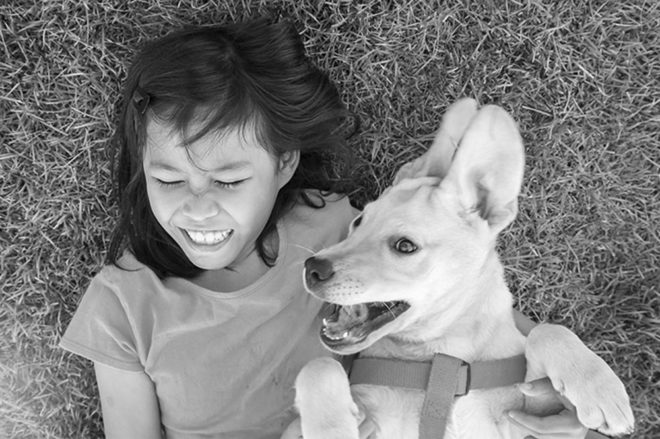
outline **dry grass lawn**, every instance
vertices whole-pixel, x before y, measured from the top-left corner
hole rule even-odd
[[[186,24],[211,24],[261,13],[292,18],[302,32],[309,53],[339,84],[346,103],[362,120],[361,132],[353,140],[359,160],[351,196],[359,205],[376,196],[390,181],[397,167],[425,150],[446,106],[463,95],[506,107],[520,123],[528,153],[520,216],[500,241],[508,275],[520,309],[534,318],[568,325],[613,367],[628,387],[638,422],[634,438],[660,438],[660,111],[660,4],[655,1],[508,0],[504,1],[280,1],[142,1],[4,0],[0,6],[0,291],[0,438],[85,438],[101,436],[101,421],[91,363],[61,351],[56,345],[89,281],[101,266],[116,209],[109,197],[109,173],[104,148],[115,121],[115,102],[131,56],[140,43]]]

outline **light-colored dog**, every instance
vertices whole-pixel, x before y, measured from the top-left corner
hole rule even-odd
[[[502,108],[488,105],[479,110],[474,100],[461,100],[448,109],[436,139],[427,153],[398,172],[394,185],[356,217],[347,240],[320,252],[306,262],[305,285],[311,294],[338,307],[325,321],[321,333],[322,342],[332,351],[344,355],[360,352],[362,357],[428,360],[440,352],[470,362],[505,358],[524,353],[527,360],[526,381],[548,376],[556,390],[576,407],[578,417],[585,426],[615,435],[631,431],[634,421],[624,386],[605,363],[582,344],[580,340],[564,327],[544,324],[535,327],[526,338],[515,326],[512,308],[512,297],[503,278],[503,269],[495,250],[496,235],[514,219],[523,175],[524,151],[516,124]],[[350,388],[344,369],[334,360],[326,358],[312,361],[300,372],[296,384],[296,404],[301,416],[302,433],[305,439],[358,438],[358,412],[365,414],[376,426],[375,438],[418,438],[420,413],[424,399],[424,391],[371,385],[354,385]],[[518,438],[522,434],[504,420],[506,411],[523,408],[523,394],[514,386],[472,392],[453,401],[444,438]],[[527,401],[524,410],[544,414],[545,401],[534,406]]]

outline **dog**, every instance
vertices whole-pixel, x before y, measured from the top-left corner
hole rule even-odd
[[[328,350],[345,356],[360,352],[360,358],[430,361],[440,354],[469,363],[498,360],[524,354],[527,364],[525,382],[547,376],[560,395],[574,405],[581,424],[612,436],[632,432],[634,421],[626,389],[611,369],[566,328],[548,324],[537,325],[526,338],[515,326],[511,295],[495,247],[497,235],[515,219],[524,166],[523,144],[516,123],[504,109],[491,105],[479,109],[474,99],[462,99],[448,109],[433,144],[424,155],[399,169],[393,184],[376,201],[369,203],[351,225],[347,239],[314,255],[305,262],[304,281],[307,292],[336,307],[324,320],[319,337]],[[421,434],[420,420],[428,408],[424,390],[369,384],[351,385],[342,365],[332,358],[320,358],[307,363],[296,379],[296,406],[304,439],[338,439],[359,438],[359,422],[366,416],[375,428],[370,438],[418,438]],[[524,438],[524,434],[506,421],[506,412],[516,409],[543,415],[565,408],[557,401],[527,401],[515,384],[502,387],[472,391],[453,400],[443,424],[445,438]]]

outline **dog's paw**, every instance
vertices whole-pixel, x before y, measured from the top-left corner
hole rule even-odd
[[[298,374],[295,385],[296,389],[296,406],[300,414],[302,432],[305,439],[359,439],[358,422],[359,410],[352,398],[348,378],[341,364],[332,358],[322,357],[310,361]]]
[[[619,435],[631,433],[634,427],[634,418],[627,393],[623,384],[606,363],[583,344],[575,334],[561,326],[544,324],[535,328],[527,339],[526,354],[529,363],[549,377],[555,389],[575,406],[578,418],[583,425],[609,435]]]
[[[569,362],[564,369],[549,377],[557,391],[575,406],[578,418],[582,424],[591,429],[596,429],[607,435],[618,435],[631,433],[634,426],[634,419],[630,405],[628,396],[622,383],[602,359],[594,355],[589,359],[584,357],[578,362]]]

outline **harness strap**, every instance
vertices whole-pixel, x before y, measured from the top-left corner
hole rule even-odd
[[[415,361],[366,357],[358,357],[353,360],[350,372],[350,383],[355,384],[367,384],[409,388],[412,389],[427,390],[433,363],[437,363],[441,357],[455,358],[440,354],[435,354],[433,362]],[[454,395],[459,396],[467,394],[470,389],[474,390],[513,385],[524,381],[526,370],[526,361],[524,355],[498,360],[478,362],[470,364],[457,359],[461,363],[456,372],[457,377]]]
[[[349,357],[353,362],[348,364],[350,371],[349,378],[351,384],[369,384],[422,390],[426,392],[420,419],[420,439],[442,438],[446,429],[446,424],[454,398],[468,394],[472,390],[509,386],[524,381],[526,372],[526,359],[523,355],[502,359],[471,363],[467,363],[457,358],[437,353],[431,362],[365,357]],[[591,429],[584,439],[608,439],[608,437]]]
[[[448,418],[455,396],[455,391],[447,391],[444,389],[456,389],[459,385],[459,376],[458,371],[463,366],[464,362],[458,358],[436,354],[433,358],[424,400],[420,415],[419,439],[431,439],[437,436],[437,432],[443,432],[446,430]],[[470,385],[467,381],[466,387]],[[469,382],[469,372],[467,376]]]
[[[428,439],[441,437],[445,430],[449,413],[455,397],[466,395],[472,389],[480,389],[507,386],[524,381],[526,370],[526,361],[523,355],[504,359],[479,362],[469,364],[460,359],[442,354],[435,354],[431,362],[362,357],[353,360],[350,376],[350,384],[362,384],[383,385],[423,390],[426,391],[421,413],[420,426],[420,439]]]

